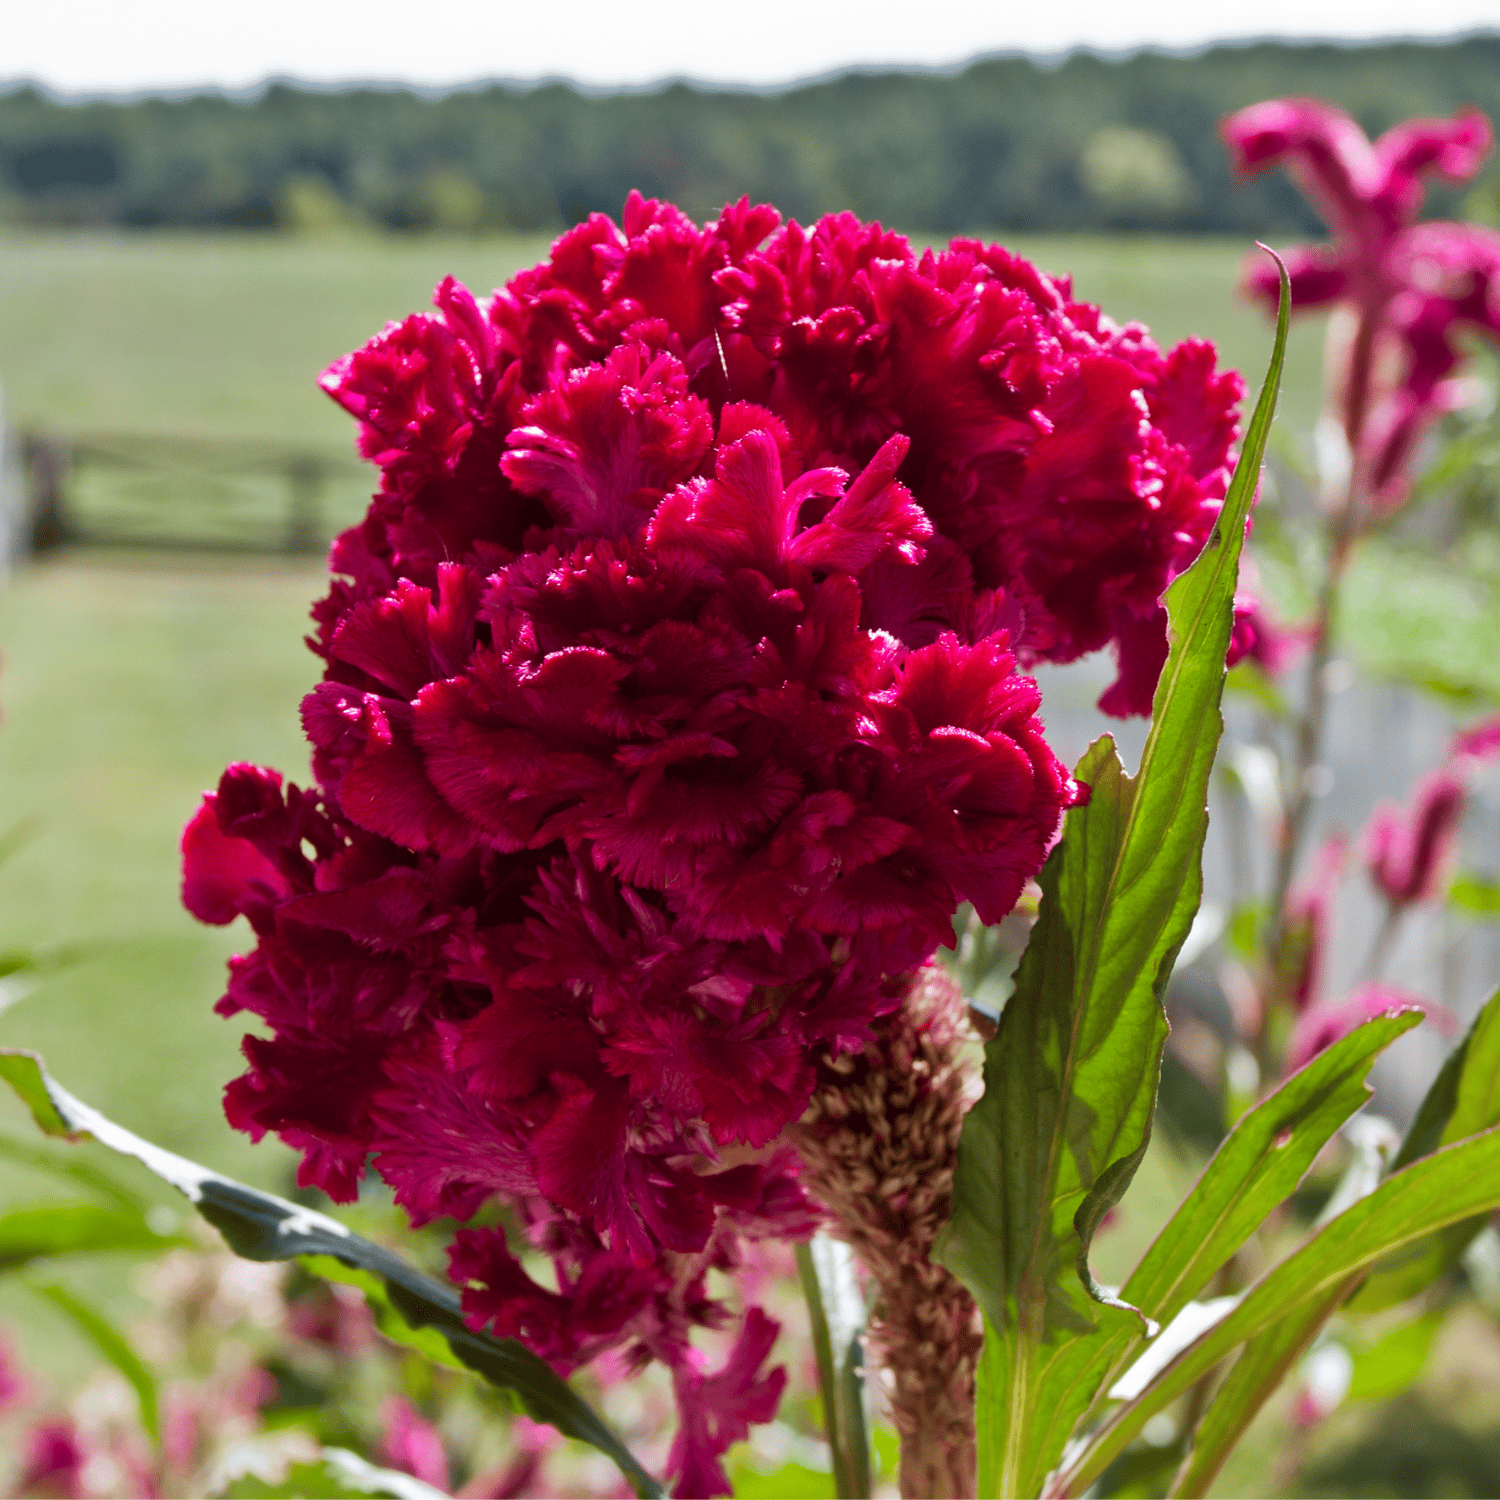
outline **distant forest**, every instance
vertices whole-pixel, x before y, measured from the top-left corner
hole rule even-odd
[[[1215,128],[1223,112],[1277,94],[1316,94],[1348,108],[1372,134],[1411,114],[1443,114],[1473,104],[1500,120],[1500,34],[1440,45],[1407,43],[1356,47],[1265,43],[1216,49],[1189,57],[1144,53],[1115,61],[1080,52],[1053,66],[1016,56],[982,60],[953,73],[856,72],[770,94],[674,85],[655,92],[585,93],[569,86],[482,86],[433,97],[398,89],[354,88],[336,92],[274,84],[253,98],[215,95],[80,103],[54,99],[23,83],[0,89],[0,224],[315,230],[367,225],[397,231],[553,230],[599,209],[616,213],[630,188],[674,200],[701,218],[744,192],[803,220],[841,208],[909,230],[1154,231],[1185,233],[1311,231],[1318,223],[1281,173],[1247,186],[1233,181]],[[1494,169],[1470,207],[1495,204]],[[1455,212],[1455,194],[1436,191],[1431,209]]]

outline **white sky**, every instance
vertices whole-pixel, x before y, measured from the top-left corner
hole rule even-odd
[[[1500,25],[1500,0],[1189,0],[995,0],[988,4],[946,0],[551,0],[81,0],[0,0],[0,79],[31,77],[63,92],[113,92],[212,85],[240,89],[273,75],[325,82],[388,80],[438,86],[491,77],[525,79],[559,75],[594,85],[643,84],[675,75],[728,83],[776,84],[858,64],[946,65],[994,50],[1058,53],[1079,45],[1118,51],[1148,44],[1178,48],[1249,36],[1364,38],[1443,35]]]

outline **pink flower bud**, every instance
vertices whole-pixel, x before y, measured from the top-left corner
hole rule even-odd
[[[1420,783],[1409,811],[1391,803],[1382,803],[1371,816],[1363,836],[1363,855],[1371,881],[1394,905],[1403,906],[1429,899],[1435,894],[1451,860],[1459,823],[1467,800],[1466,781],[1447,766],[1431,773]]]
[[[1313,868],[1306,881],[1291,888],[1286,901],[1284,921],[1286,937],[1278,989],[1299,1012],[1305,1010],[1316,998],[1321,982],[1323,960],[1332,919],[1332,909],[1347,857],[1349,841],[1346,835],[1337,832],[1325,838],[1314,857]]]
[[[443,1491],[447,1490],[449,1481],[447,1457],[438,1430],[420,1416],[408,1399],[392,1394],[381,1403],[381,1419],[384,1430],[380,1445],[380,1454],[383,1462]]]

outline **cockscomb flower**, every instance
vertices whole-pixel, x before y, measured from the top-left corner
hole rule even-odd
[[[1462,384],[1453,378],[1464,357],[1458,338],[1464,330],[1500,339],[1500,235],[1478,225],[1415,222],[1428,172],[1456,184],[1472,179],[1493,145],[1489,121],[1477,111],[1464,111],[1451,120],[1415,119],[1394,127],[1372,144],[1348,114],[1319,100],[1290,98],[1259,103],[1226,118],[1222,131],[1239,171],[1250,174],[1284,163],[1334,234],[1332,245],[1296,248],[1282,253],[1290,272],[1293,310],[1342,303],[1352,307],[1358,319],[1339,372],[1339,413],[1363,489],[1377,507],[1404,500],[1415,446],[1432,421],[1465,400]],[[1276,273],[1252,262],[1246,276],[1248,290],[1274,311],[1279,293]]]
[[[271,1130],[303,1154],[299,1179],[347,1202],[372,1165],[417,1224],[502,1200],[557,1271],[555,1291],[533,1283],[500,1230],[463,1230],[451,1260],[472,1323],[521,1339],[566,1371],[620,1346],[669,1366],[684,1421],[670,1462],[682,1493],[723,1492],[722,1451],[774,1410],[781,1377],[761,1372],[775,1329],[754,1307],[721,1305],[703,1291],[708,1269],[733,1270],[744,1240],[806,1237],[821,1218],[787,1142],[829,1060],[876,1046],[963,902],[997,922],[1042,863],[1066,808],[1084,796],[1046,744],[1028,664],[1116,645],[1122,676],[1105,700],[1116,712],[1146,710],[1166,648],[1159,594],[1208,536],[1224,490],[1240,385],[1201,343],[1162,353],[1138,326],[1120,328],[1016,256],[968,241],[918,260],[902,238],[841,215],[806,231],[744,201],[701,229],[672,207],[632,197],[620,226],[597,214],[484,304],[446,280],[434,314],[410,317],[328,370],[323,385],[360,422],[360,449],[382,472],[367,518],[333,544],[331,592],[313,609],[325,677],[302,704],[314,780],[305,790],[253,765],[232,765],[184,832],[184,901],[206,922],[250,921],[257,947],[233,962],[221,1014],[254,1013],[270,1033],[245,1038],[248,1071],[225,1092],[229,1120],[257,1138]],[[689,1332],[736,1326],[723,1369],[707,1374]]]
[[[1394,907],[1403,907],[1431,899],[1437,893],[1451,865],[1461,820],[1468,803],[1470,777],[1482,762],[1500,753],[1500,719],[1495,717],[1456,735],[1447,762],[1424,778],[1416,790],[1409,810],[1387,801],[1376,808],[1365,829],[1362,847],[1370,880]]]
[[[701,230],[673,207],[632,196],[619,227],[598,214],[559,240],[548,263],[519,275],[484,307],[450,279],[436,293],[438,315],[412,316],[327,371],[323,387],[361,422],[361,450],[382,468],[382,486],[365,524],[339,539],[332,561],[341,581],[319,615],[326,626],[352,596],[387,593],[399,576],[430,584],[438,562],[476,551],[482,567],[503,553],[537,549],[538,534],[559,526],[609,538],[634,530],[666,488],[696,472],[710,446],[706,412],[744,401],[768,408],[784,425],[789,475],[824,465],[858,473],[894,434],[909,440],[898,476],[938,533],[916,576],[895,576],[889,560],[866,599],[867,622],[917,646],[965,625],[974,606],[1006,610],[1021,662],[1068,661],[1113,643],[1122,673],[1103,704],[1110,713],[1147,713],[1166,647],[1160,592],[1201,550],[1225,490],[1243,385],[1237,373],[1216,371],[1212,345],[1193,339],[1164,354],[1138,324],[1120,326],[1017,255],[967,239],[918,258],[904,238],[844,213],[806,229],[743,201]],[[671,366],[620,350],[638,344],[672,354]]]

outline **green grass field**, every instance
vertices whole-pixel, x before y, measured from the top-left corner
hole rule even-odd
[[[339,454],[350,451],[350,424],[315,388],[316,376],[332,359],[363,342],[386,321],[425,306],[438,279],[450,272],[482,293],[547,253],[545,239],[375,238],[321,239],[245,236],[19,234],[0,231],[0,381],[12,423],[49,425],[64,431],[136,432],[269,439]],[[995,235],[1052,271],[1073,273],[1076,291],[1120,320],[1141,319],[1166,343],[1197,334],[1218,340],[1227,363],[1240,365],[1257,384],[1269,353],[1269,331],[1260,313],[1235,299],[1235,280],[1248,245],[1222,240],[1110,239]],[[1304,427],[1317,399],[1317,328],[1299,324],[1287,389],[1288,417]]]

